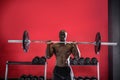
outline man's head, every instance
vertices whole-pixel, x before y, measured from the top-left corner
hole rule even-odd
[[[67,32],[64,30],[60,30],[59,35],[60,42],[61,41],[66,41],[67,36]]]

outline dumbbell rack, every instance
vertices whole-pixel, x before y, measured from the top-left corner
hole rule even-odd
[[[44,80],[48,79],[46,78],[47,72],[46,73],[47,69],[47,62],[44,63],[46,64],[32,64],[32,62],[20,62],[12,61],[8,61],[7,60],[6,65],[5,78],[5,80],[9,79],[8,78],[8,69],[9,65],[45,65],[44,70]]]
[[[100,71],[99,62],[97,62],[97,65],[70,65],[73,66],[96,66],[97,72],[97,80],[100,80]]]

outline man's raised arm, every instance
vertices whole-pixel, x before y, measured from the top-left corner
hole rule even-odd
[[[53,53],[53,47],[52,49],[53,43],[49,41],[47,44],[46,53],[46,58],[48,59],[52,57]]]

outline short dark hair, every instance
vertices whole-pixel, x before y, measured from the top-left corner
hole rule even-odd
[[[65,32],[63,33],[67,32],[64,30],[60,30],[59,34]]]

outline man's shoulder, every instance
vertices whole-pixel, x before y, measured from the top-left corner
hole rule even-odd
[[[56,47],[60,45],[61,44],[57,43],[55,43],[51,46]]]
[[[70,43],[65,44],[71,46],[74,44]]]

